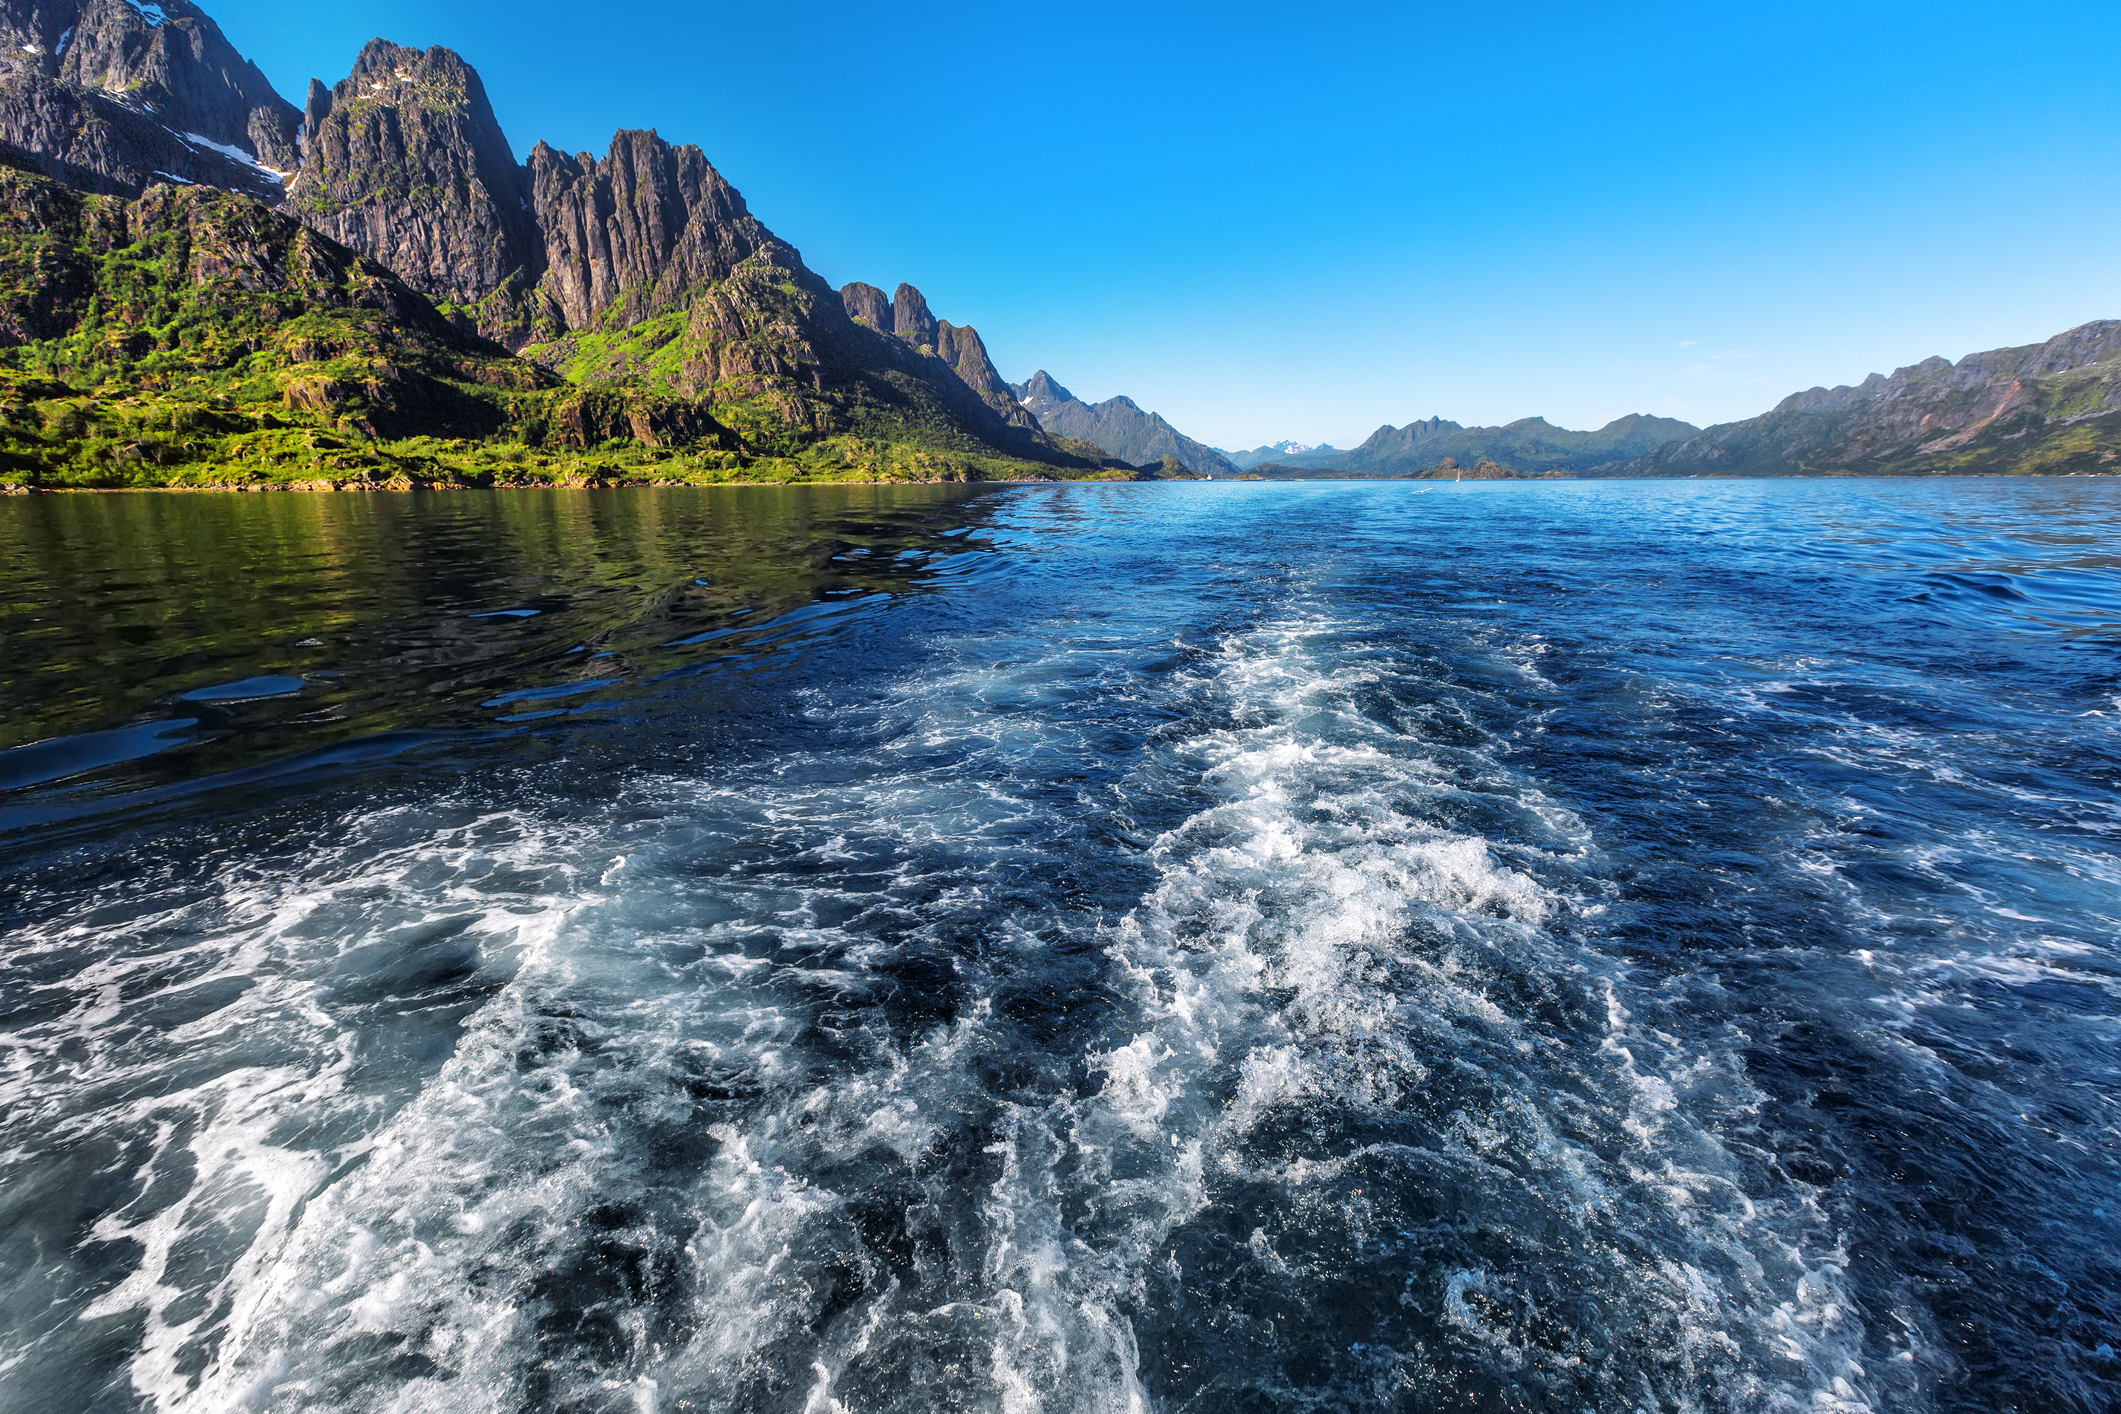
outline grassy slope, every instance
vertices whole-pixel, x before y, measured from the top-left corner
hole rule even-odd
[[[1132,476],[1135,469],[1086,442],[1007,426],[939,357],[847,320],[837,293],[802,266],[794,251],[771,239],[716,284],[686,292],[681,303],[639,316],[635,300],[617,299],[598,326],[525,347],[522,354],[585,387],[620,378],[660,395],[702,401],[758,451],[862,479]]]
[[[2101,320],[2066,332],[2043,344],[1971,354],[1956,367],[1938,358],[1870,381],[1856,389],[1816,390],[1791,397],[1758,418],[1716,426],[1632,460],[1600,469],[1600,474],[1671,476],[1865,475],[1869,476],[2113,474],[2121,469],[2121,324]]]
[[[844,400],[830,426],[791,422],[773,387],[688,390],[653,366],[598,369],[599,381],[578,383],[463,334],[388,272],[252,200],[202,187],[157,187],[137,202],[81,195],[33,174],[0,167],[0,485],[52,487],[579,484],[617,481],[966,480],[1111,473],[1101,460],[1049,441],[1021,457],[963,436],[919,386]],[[656,333],[634,329],[624,339],[635,346]]]

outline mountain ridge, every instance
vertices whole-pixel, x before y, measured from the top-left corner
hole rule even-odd
[[[1167,458],[1194,473],[1209,476],[1235,476],[1240,469],[1219,451],[1182,434],[1159,414],[1145,410],[1123,394],[1093,405],[1083,402],[1041,369],[1023,384],[1008,384],[1011,393],[1049,430],[1095,444],[1109,454],[1136,465],[1155,465]]]
[[[1795,392],[1756,418],[1718,425],[1602,469],[1600,474],[1628,476],[2057,474],[2121,471],[2121,321],[2096,319],[2039,343],[1970,353],[1956,363],[1934,356],[1886,375],[1872,373],[1859,384]]]
[[[157,118],[223,109],[207,149],[228,169],[194,182],[272,205],[342,251],[374,261],[459,332],[580,387],[615,389],[589,402],[693,409],[663,424],[704,428],[717,445],[821,474],[1018,475],[1136,475],[1093,446],[1046,434],[996,374],[976,329],[935,319],[912,286],[899,287],[913,338],[856,324],[837,293],[758,220],[695,146],[669,144],[652,130],[619,130],[604,156],[561,154],[542,141],[518,164],[475,70],[452,50],[370,41],[338,84],[312,80],[300,119],[238,55],[188,0],[161,7],[122,0],[61,0],[61,18],[82,17],[53,47],[73,53],[117,53],[162,82],[136,110],[111,95],[131,78],[75,81],[17,63],[0,93],[0,130],[27,141],[0,146],[0,158],[83,190],[138,201],[182,174],[137,169],[183,139]],[[99,110],[117,103],[116,137],[69,148],[36,121],[53,93]],[[249,250],[231,233],[216,273],[182,272],[212,282],[279,259],[288,240],[251,220]],[[0,15],[25,35],[50,20],[26,0],[0,0]],[[597,423],[617,445],[668,447],[654,431],[636,438],[625,416]],[[139,367],[123,362],[99,368],[112,396],[139,385]],[[58,356],[21,330],[11,362],[19,368]],[[8,233],[26,248],[45,238],[23,229]],[[198,369],[191,381],[217,382],[215,370]],[[383,436],[355,418],[349,432]],[[260,151],[292,170],[267,170]]]
[[[277,93],[256,66],[239,55],[211,18],[190,0],[135,4],[128,0],[0,0],[0,147],[34,169],[83,191],[137,197],[159,180],[214,185],[273,200],[298,159],[298,111]]]

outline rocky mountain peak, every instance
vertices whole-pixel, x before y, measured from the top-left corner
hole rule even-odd
[[[1040,423],[1018,400],[1009,385],[996,371],[977,331],[970,326],[954,326],[946,321],[936,321],[935,346],[936,355],[950,366],[960,379],[1006,420],[1017,426],[1036,429]]]
[[[895,329],[889,297],[878,287],[861,282],[851,282],[841,288],[842,302],[848,316],[880,332],[889,333]]]
[[[879,333],[891,333],[893,326],[891,319],[891,298],[873,284],[863,284],[860,279],[840,285],[840,303],[846,307],[846,318],[865,324]]]
[[[1072,393],[1052,379],[1046,371],[1042,369],[1034,373],[1030,379],[1015,390],[1021,399],[1035,413],[1041,412],[1041,406],[1052,407],[1078,401]]]
[[[906,282],[897,286],[891,302],[894,321],[893,332],[917,346],[933,346],[936,338],[937,323],[920,291]]]
[[[19,150],[34,164],[80,190],[132,195],[158,180],[172,179],[272,196],[296,162],[297,113],[273,91],[261,72],[237,53],[210,17],[186,0],[154,4],[129,0],[0,0],[0,142]]]
[[[363,48],[349,76],[324,92],[313,82],[308,100],[301,171],[287,189],[287,206],[307,224],[388,267],[421,293],[453,304],[474,305],[505,288],[521,296],[542,272],[542,251],[527,173],[516,162],[476,72],[454,52],[439,46],[420,51],[377,38]]]
[[[600,319],[629,323],[681,302],[686,292],[721,281],[772,239],[735,190],[693,145],[672,146],[652,130],[622,130],[615,134],[603,160],[584,153],[569,157],[541,142],[531,151],[529,182],[543,245],[537,303],[566,330],[584,330]]]

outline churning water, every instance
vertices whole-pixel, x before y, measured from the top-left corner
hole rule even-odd
[[[2109,1410],[2121,1403],[2121,947],[2121,489],[2099,483],[1181,485],[320,497],[46,498],[0,506],[8,752],[0,754],[0,1405],[12,1410],[568,1411]]]

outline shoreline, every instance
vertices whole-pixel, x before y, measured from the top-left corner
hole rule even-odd
[[[1537,477],[1481,478],[1471,483],[1422,477],[1211,478],[1045,477],[918,481],[890,480],[746,480],[712,481],[646,480],[469,483],[459,482],[289,482],[130,486],[37,486],[0,483],[0,499],[60,495],[207,494],[396,494],[578,490],[681,490],[852,487],[960,487],[1186,484],[1305,485],[1413,484],[1436,485],[1544,484],[1607,482],[1823,482],[1834,481],[1945,482],[2121,479],[2120,472],[1926,474],[1847,473],[1779,476],[1595,477]]]

